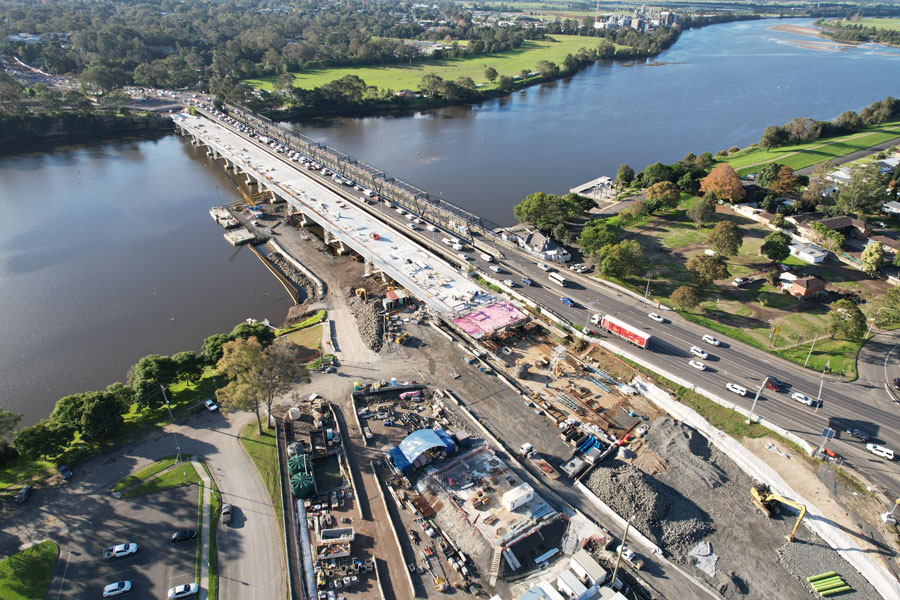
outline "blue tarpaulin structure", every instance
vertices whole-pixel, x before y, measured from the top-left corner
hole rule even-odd
[[[398,446],[389,451],[389,455],[393,464],[399,471],[405,475],[410,474],[413,470],[412,464],[408,461]]]
[[[431,450],[437,450],[445,455],[453,455],[457,450],[457,446],[450,434],[440,429],[421,429],[412,433],[401,442],[399,446],[389,451],[389,455],[396,468],[405,474],[415,467],[420,467],[430,462],[430,456],[423,456]]]

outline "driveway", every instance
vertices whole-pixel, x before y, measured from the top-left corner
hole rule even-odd
[[[18,507],[12,503],[3,503],[0,516],[4,523],[0,536],[0,554],[6,555],[15,552],[21,544],[45,538],[53,539],[60,544],[60,558],[49,590],[58,592],[67,559],[72,565],[85,558],[87,548],[98,554],[108,539],[100,534],[104,529],[121,529],[121,535],[147,538],[160,530],[171,534],[171,528],[184,526],[169,509],[167,516],[149,510],[132,514],[120,507],[141,505],[133,500],[114,500],[108,493],[114,484],[128,474],[146,466],[160,457],[181,451],[205,460],[226,502],[233,503],[239,512],[232,526],[220,524],[218,530],[220,597],[229,599],[286,598],[283,546],[270,500],[255,467],[241,446],[238,436],[242,427],[256,417],[249,413],[223,414],[203,411],[187,417],[180,423],[146,435],[111,452],[74,467],[75,477],[65,484],[57,477],[36,490],[26,506]],[[151,561],[158,570],[163,556],[142,554],[143,546],[133,562]],[[192,523],[196,523],[196,488],[190,488],[192,499]],[[72,598],[93,596],[92,588],[89,594],[66,595]],[[115,570],[103,571],[104,576],[117,577]],[[134,582],[150,581],[149,575]]]

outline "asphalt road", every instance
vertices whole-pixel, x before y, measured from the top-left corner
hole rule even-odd
[[[633,297],[561,267],[570,284],[564,288],[550,282],[547,273],[539,269],[534,257],[495,243],[504,259],[489,263],[482,260],[477,251],[467,253],[473,260],[467,262],[488,276],[501,280],[511,279],[518,284],[525,275],[537,285],[517,287],[517,291],[575,324],[586,325],[593,313],[611,314],[655,336],[649,347],[641,350],[611,335],[603,335],[606,340],[627,352],[639,352],[643,358],[661,370],[676,374],[695,385],[749,409],[754,395],[766,376],[772,376],[786,385],[785,392],[777,393],[767,389],[760,396],[754,412],[818,446],[826,426],[839,432],[837,438],[828,442],[827,447],[844,456],[847,462],[864,473],[891,497],[900,496],[900,465],[867,453],[864,444],[841,433],[850,427],[869,432],[873,441],[900,452],[900,410],[884,393],[884,384],[900,374],[900,366],[894,362],[881,372],[860,365],[861,378],[849,383],[834,375],[822,375],[745,344],[716,335],[723,343],[720,347],[705,346],[710,353],[706,371],[700,372],[688,366],[691,345],[704,345],[701,339],[709,330],[685,320],[673,312],[661,311],[667,323],[658,323],[646,316],[653,308]],[[314,171],[304,171],[311,177],[398,226],[399,230],[427,246],[440,250],[450,262],[462,263],[455,251],[441,244],[441,238],[453,235],[442,231],[412,230],[405,226],[410,222],[380,202],[373,206],[366,205],[361,192],[334,183]],[[823,407],[814,409],[791,399],[790,392],[799,391],[811,397],[818,397],[821,383]],[[737,396],[724,388],[727,382],[737,383],[751,390],[746,397]],[[877,361],[877,352],[862,352],[861,360]],[[559,299],[565,295],[575,301],[576,307],[565,306]],[[489,270],[491,264],[500,266],[504,272],[498,275]]]

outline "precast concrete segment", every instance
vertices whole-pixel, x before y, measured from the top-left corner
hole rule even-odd
[[[329,237],[353,250],[442,315],[453,317],[476,306],[494,300],[483,289],[463,276],[449,264],[422,248],[396,229],[379,221],[293,166],[215,122],[202,117],[181,114],[172,116],[179,128],[231,160],[243,170],[285,199],[293,208],[324,227]]]

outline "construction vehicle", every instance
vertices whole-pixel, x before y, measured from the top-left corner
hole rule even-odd
[[[395,342],[398,344],[404,344],[409,338],[409,334],[405,332],[395,337]]]
[[[355,288],[354,292],[357,298],[361,299],[363,302],[367,301],[367,292],[365,288]]]
[[[792,507],[799,511],[799,515],[790,534],[785,536],[790,543],[794,540],[796,532],[807,511],[806,506],[773,493],[772,493],[768,485],[761,483],[757,483],[750,488],[751,495],[759,508],[767,517],[771,517],[777,512],[779,502]]]

